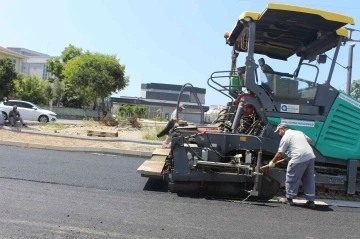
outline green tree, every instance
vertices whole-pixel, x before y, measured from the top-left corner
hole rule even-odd
[[[122,117],[124,117],[127,113],[128,115],[129,110],[128,112],[129,105],[125,104],[124,104],[120,106],[118,110],[118,111],[121,116]]]
[[[60,57],[49,59],[48,59],[46,63],[46,67],[47,71],[51,73],[57,78],[61,81],[64,79],[63,73],[64,65],[66,62],[74,58],[75,57],[80,56],[84,53],[83,52],[82,48],[75,47],[74,45],[70,44],[62,51],[62,52]]]
[[[112,94],[111,93],[124,89],[129,84],[129,77],[125,76],[125,66],[120,64],[116,56],[97,53],[92,53],[88,51],[82,55],[74,57],[65,64],[63,73],[65,77],[72,86],[77,89],[84,92],[83,96],[85,97],[92,96],[92,99],[97,98],[101,98],[102,106],[103,116],[107,116],[108,109],[105,109],[105,98]]]
[[[135,114],[139,117],[143,117],[147,112],[147,107],[139,105],[135,105],[137,106],[134,106],[134,110]]]
[[[350,87],[350,96],[355,99],[360,101],[360,80],[353,80]],[[341,89],[339,89],[339,92],[341,92],[345,94],[346,94],[345,90]]]
[[[4,97],[8,97],[12,94],[13,94],[15,90],[15,86],[14,82],[17,77],[17,72],[16,74],[15,69],[10,59],[0,59],[0,101],[2,101]]]
[[[48,59],[46,62],[46,70],[56,77],[57,79],[62,80],[63,80],[63,74],[62,76],[63,67],[63,63],[61,58],[57,57],[57,58]],[[54,80],[53,78],[52,80]]]
[[[350,93],[351,97],[356,98],[354,99],[360,100],[360,80],[353,80],[350,89]]]
[[[22,100],[31,102],[35,104],[46,104],[47,100],[45,96],[45,81],[38,77],[33,75],[29,75],[19,74],[18,78],[15,81],[16,95],[17,97],[22,99]]]
[[[65,48],[62,52],[61,57],[63,63],[67,63],[70,60],[78,56],[81,56],[83,54],[83,50],[84,49],[80,48],[73,46],[75,45],[69,44],[69,46]]]
[[[53,104],[59,106],[59,104],[62,100],[64,96],[65,91],[65,87],[63,82],[62,82],[58,79],[57,78],[54,82],[53,89],[52,87],[53,100]]]
[[[51,85],[49,81],[45,81],[44,84],[44,95],[46,99],[48,105],[50,105],[50,101],[53,100],[53,90]]]
[[[55,58],[47,60],[46,67],[48,72],[52,73],[55,77],[57,79],[61,82],[65,80],[63,73],[64,69],[64,65],[70,60],[83,54],[83,50],[71,44],[69,44],[62,52],[60,57]],[[63,82],[63,88],[64,90],[62,94],[61,100],[57,101],[57,106],[60,102],[66,107],[81,108],[88,105],[84,105],[83,102],[88,102],[82,95],[73,89],[72,85],[68,82]],[[53,78],[52,81],[55,82]]]

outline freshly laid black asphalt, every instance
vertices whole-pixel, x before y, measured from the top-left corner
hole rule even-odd
[[[162,187],[142,177],[135,172],[144,160],[139,158],[53,151],[0,146],[0,238],[182,238],[305,238],[309,239],[322,238],[360,238],[360,209],[322,206],[315,211],[300,206],[291,207],[277,203],[254,203],[250,205],[220,200],[188,197],[165,192]]]

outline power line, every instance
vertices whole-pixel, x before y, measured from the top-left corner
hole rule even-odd
[[[337,64],[342,67],[342,68],[347,69],[348,67],[343,66],[337,62],[334,62]],[[326,57],[332,61],[334,60],[325,54]]]

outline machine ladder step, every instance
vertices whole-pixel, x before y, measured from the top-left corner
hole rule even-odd
[[[165,163],[165,161],[150,160],[146,160],[137,170],[137,172],[141,174],[144,177],[162,178],[162,173]]]
[[[142,165],[137,169],[137,172],[141,174],[143,177],[160,178],[162,177],[162,174],[166,159],[170,153],[170,149],[157,148],[152,154],[152,155],[151,159],[144,161]]]
[[[166,148],[156,148],[152,154],[154,157],[154,155],[167,156],[170,154],[170,150],[172,149]]]

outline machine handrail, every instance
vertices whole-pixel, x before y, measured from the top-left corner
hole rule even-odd
[[[299,67],[297,68],[295,72],[296,72],[297,70],[297,76],[295,78],[295,79],[299,78],[297,77],[299,74],[299,73],[301,69],[301,65],[306,65],[311,66],[316,68],[317,72],[315,79],[315,81],[313,83],[315,86],[316,84],[319,73],[319,69],[318,66],[312,64],[306,63],[301,63]],[[295,74],[294,72],[294,77],[295,75]]]
[[[212,88],[229,98],[230,98],[231,102],[231,104],[233,103],[234,99],[231,95],[224,93],[223,90],[227,91],[229,91],[231,86],[232,85],[221,85],[217,82],[212,79],[217,78],[226,78],[234,76],[237,76],[235,75],[230,75],[222,76],[224,75],[218,76],[214,76],[214,74],[221,73],[239,73],[236,71],[216,71],[211,74],[209,79],[208,80],[208,85]],[[214,86],[210,84],[210,80],[215,84],[219,86],[222,90],[214,87]]]
[[[193,94],[198,105],[200,109],[201,115],[201,124],[205,123],[204,122],[204,113],[202,105],[197,95],[194,90],[193,85],[189,83],[185,83],[187,84],[184,84],[179,94],[178,100],[177,102],[177,106],[176,110],[177,108],[178,110],[181,99],[181,97],[185,88],[188,86],[190,87],[191,91]],[[178,118],[179,113],[177,109],[176,113],[176,118]]]

